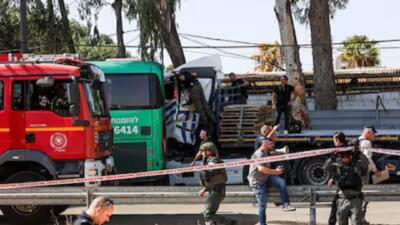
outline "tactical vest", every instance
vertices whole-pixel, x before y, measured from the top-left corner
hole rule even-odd
[[[219,169],[215,169],[211,170],[200,171],[200,180],[202,185],[207,188],[211,188],[215,187],[219,185],[223,185],[226,183],[227,179],[227,174],[225,169],[223,168]],[[209,162],[213,162],[214,164],[223,163],[223,161],[217,158],[213,158],[209,160]]]
[[[362,187],[362,181],[361,172],[356,163],[350,163],[349,165],[345,165],[341,164],[337,170],[336,179],[337,185],[341,190],[345,190],[347,189],[361,191]]]

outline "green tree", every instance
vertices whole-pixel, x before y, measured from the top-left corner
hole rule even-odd
[[[17,8],[10,4],[11,3],[7,0],[0,0],[0,11],[2,12],[0,15],[0,50],[19,49],[20,45],[19,44],[19,21],[18,12]]]
[[[258,48],[258,53],[257,53],[250,57],[255,60],[257,65],[254,67],[254,71],[262,72],[266,72],[275,71],[277,70],[276,64],[277,65],[281,67],[283,63],[283,52],[281,51],[281,47],[279,43],[280,42],[275,41],[271,44],[265,43],[260,44]]]
[[[293,0],[293,5],[295,9],[295,14],[299,21],[305,24],[310,24],[313,62],[313,73],[315,106],[317,110],[329,110],[336,109],[337,105],[335,79],[333,70],[332,47],[330,20],[334,15],[337,9],[344,9],[349,0]]]
[[[174,66],[176,68],[185,63],[185,57],[176,27],[175,18],[175,12],[180,0],[148,0],[144,1],[140,0],[127,0],[127,14],[128,18],[137,20],[140,31],[140,52],[142,59],[155,61],[156,50],[161,47],[161,42],[164,44]]]
[[[84,59],[89,60],[103,60],[109,58],[114,58],[118,57],[118,51],[116,46],[112,39],[108,36],[99,34],[94,36],[90,36],[90,31],[88,27],[82,25],[75,21],[71,21],[70,25],[74,43],[76,43],[77,47],[77,51]]]
[[[99,12],[103,7],[107,6],[111,6],[115,12],[116,22],[116,33],[118,49],[118,58],[126,58],[126,48],[124,42],[124,36],[122,11],[125,6],[126,0],[115,0],[110,4],[109,2],[102,0],[81,0],[79,6],[78,10],[82,20],[86,20],[88,23],[88,27],[91,28],[92,23],[91,21],[94,16],[94,20],[97,21]],[[97,29],[97,27],[94,28]]]
[[[365,35],[355,35],[348,38],[343,42],[344,46],[340,49],[341,53],[340,56],[340,60],[346,63],[348,68],[365,67],[370,67],[375,66],[380,64],[379,56],[379,52],[376,47],[376,43],[371,40]]]

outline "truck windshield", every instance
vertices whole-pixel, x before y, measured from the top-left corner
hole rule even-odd
[[[107,89],[109,89],[108,93],[110,94],[109,98],[111,106],[110,109],[113,110],[142,109],[160,108],[163,104],[163,98],[160,83],[157,76],[150,74],[106,74]]]
[[[84,88],[87,98],[88,105],[90,110],[93,117],[105,117],[109,116],[106,102],[105,87],[105,76],[103,72],[96,66],[89,64],[82,67],[81,70],[82,76],[84,79],[84,83],[83,81]]]
[[[93,117],[104,117],[108,115],[108,114],[104,98],[103,82],[100,87],[96,87],[95,85],[91,85],[91,83],[84,83],[84,87],[87,97],[89,108]]]

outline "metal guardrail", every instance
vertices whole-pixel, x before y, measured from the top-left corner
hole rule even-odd
[[[200,188],[192,186],[147,186],[143,187],[135,186],[120,186],[116,187],[100,187],[96,188],[74,187],[58,187],[38,188],[22,189],[0,190],[0,205],[36,204],[49,205],[70,205],[74,206],[85,205],[97,196],[108,196],[114,200],[116,204],[185,204],[204,203],[205,200],[198,197],[197,193]],[[331,202],[333,197],[336,193],[334,189],[329,189],[324,186],[289,186],[288,190],[291,198],[291,202],[307,202],[311,204],[314,198],[317,202]],[[367,199],[371,201],[400,201],[400,185],[369,185],[364,187],[364,194]],[[255,198],[250,186],[232,186],[227,186],[226,198],[223,203],[255,203]],[[272,190],[268,194],[268,201],[272,202],[279,201],[279,192]]]

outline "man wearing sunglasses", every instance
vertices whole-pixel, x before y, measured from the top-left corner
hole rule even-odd
[[[106,197],[99,197],[95,199],[94,199],[87,210],[85,211],[80,215],[78,217],[74,224],[75,225],[100,225],[104,224],[109,221],[113,211],[113,200],[110,199]]]

